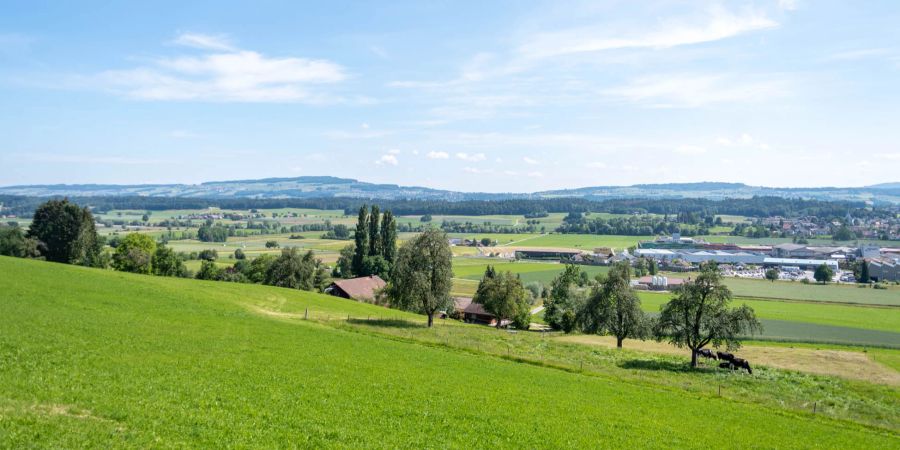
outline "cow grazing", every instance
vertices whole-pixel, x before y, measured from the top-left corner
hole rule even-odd
[[[731,363],[729,362],[721,362],[719,365],[720,368],[727,369],[731,367]]]
[[[716,354],[719,360],[730,361],[731,361],[735,358],[733,354],[729,353],[720,352],[716,352]]]
[[[747,360],[739,358],[734,358],[731,362],[732,367],[734,370],[745,369],[752,375],[752,369],[749,364]]]
[[[708,359],[718,360],[718,358],[716,354],[714,354],[711,350],[707,349],[699,349],[697,353],[701,356]]]

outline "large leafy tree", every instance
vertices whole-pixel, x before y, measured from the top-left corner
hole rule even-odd
[[[494,274],[490,265],[486,271],[485,276],[480,282],[473,301],[483,306],[485,310],[497,317],[497,325],[498,329],[504,320],[511,319],[516,320],[518,328],[527,325],[530,320],[530,308],[526,291],[518,277],[509,272]]]
[[[282,255],[272,262],[267,271],[265,284],[276,286],[307,290],[312,290],[315,288],[316,274],[318,267],[317,262],[312,251],[308,251],[302,255],[296,247],[282,249]]]
[[[64,200],[51,200],[39,206],[35,212],[27,236],[38,241],[41,255],[50,261],[91,266],[101,266],[101,242],[96,232],[93,216],[89,209],[80,207],[64,198]]]
[[[818,282],[823,283],[827,283],[833,280],[834,272],[827,264],[822,264],[817,267],[814,273],[814,279]]]
[[[641,308],[639,299],[630,283],[631,269],[627,262],[620,262],[612,266],[606,278],[595,288],[578,315],[578,320],[585,332],[595,334],[610,334],[616,337],[617,347],[621,348],[625,338],[645,338],[647,334],[647,319]]]
[[[152,258],[152,271],[154,275],[163,276],[185,276],[187,272],[183,260],[173,249],[162,244],[158,244]]]
[[[433,326],[433,316],[437,311],[446,309],[452,306],[450,291],[452,284],[452,254],[446,234],[439,229],[429,229],[402,245],[398,252],[392,274],[392,280],[387,289],[387,293],[391,306],[428,315],[428,326]]]
[[[138,233],[128,233],[118,244],[113,259],[113,267],[117,270],[128,272],[148,274],[152,272],[152,261],[156,248],[156,243],[149,235]]]
[[[38,248],[38,242],[32,238],[27,238],[19,226],[12,226],[0,225],[0,255],[7,256],[33,258],[41,257]]]
[[[722,281],[722,277],[714,263],[706,263],[701,266],[701,272],[695,279],[682,285],[673,299],[662,307],[654,332],[658,340],[665,340],[680,348],[689,348],[691,352],[691,367],[696,367],[698,351],[711,343],[715,347],[725,346],[729,351],[740,347],[740,336],[757,333],[763,329],[751,307],[745,305],[735,308],[728,308],[733,295]]]
[[[554,329],[562,330],[568,333],[574,330],[576,323],[578,305],[582,299],[576,288],[581,279],[581,270],[578,266],[569,264],[565,267],[564,271],[551,281],[549,297],[545,301],[545,322]]]

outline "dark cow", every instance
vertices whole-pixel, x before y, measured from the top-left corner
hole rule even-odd
[[[719,360],[730,361],[731,361],[735,358],[733,354],[729,353],[720,352],[716,352],[716,354]]]
[[[708,349],[701,349],[697,351],[698,355],[708,359],[718,360],[717,356],[710,350]]]
[[[727,362],[723,362],[719,363],[719,367],[725,369],[731,368],[731,363],[726,361]]]
[[[749,364],[747,360],[739,358],[735,358],[731,360],[732,367],[734,370],[745,369],[752,375],[752,369]]]

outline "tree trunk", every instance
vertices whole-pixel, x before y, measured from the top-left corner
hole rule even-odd
[[[623,338],[618,336],[617,337],[617,348],[621,349],[622,348]]]
[[[428,314],[428,323],[427,321],[428,327],[432,327],[433,325],[433,312],[432,312]]]
[[[690,351],[692,352],[691,361],[691,366],[692,368],[696,368],[697,366],[697,351],[693,349]]]

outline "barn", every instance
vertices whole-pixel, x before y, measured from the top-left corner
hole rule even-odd
[[[359,301],[371,302],[375,297],[377,291],[385,287],[386,282],[377,275],[341,280],[336,280],[323,291],[327,294]]]

